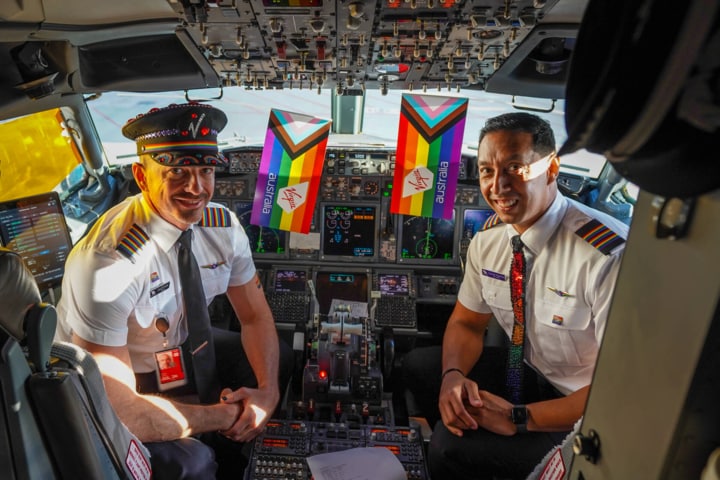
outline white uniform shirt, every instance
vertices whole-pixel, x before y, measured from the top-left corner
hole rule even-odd
[[[134,371],[140,373],[153,371],[155,366],[154,352],[182,344],[187,336],[187,326],[183,316],[182,292],[178,276],[177,241],[182,232],[156,214],[139,194],[110,209],[74,247],[66,262],[61,298],[58,307],[57,340],[69,341],[72,331],[87,341],[107,346],[128,346]],[[246,234],[234,214],[220,205],[211,203],[206,209],[206,219],[193,226],[193,251],[200,269],[207,304],[217,295],[225,293],[228,287],[245,284],[253,278],[256,272]],[[162,316],[168,320],[169,328],[164,336],[156,327],[156,319]]]
[[[529,274],[526,280],[525,340],[524,359],[528,363],[564,394],[569,394],[590,383],[606,322],[628,226],[608,215],[585,206],[558,193],[547,212],[521,236]],[[468,249],[466,270],[457,300],[470,310],[481,313],[492,313],[510,338],[514,321],[510,293],[509,276],[512,254],[510,238],[518,233],[511,226],[501,224],[475,235]],[[595,246],[575,232],[589,223],[606,234],[603,238],[615,239],[616,246],[604,254],[602,240],[597,241]]]

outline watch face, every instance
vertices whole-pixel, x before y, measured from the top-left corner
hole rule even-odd
[[[524,406],[517,406],[512,408],[511,414],[512,418],[512,422],[517,425],[525,425],[527,422],[527,408]]]

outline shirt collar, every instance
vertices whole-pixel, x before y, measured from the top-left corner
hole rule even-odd
[[[566,198],[558,191],[555,198],[549,207],[543,215],[521,235],[521,239],[528,250],[535,255],[539,253],[547,243],[549,239],[559,227],[567,209],[568,203]],[[511,225],[507,225],[507,231],[509,239],[517,234],[517,231]]]
[[[155,212],[143,196],[141,202],[147,216],[147,221],[146,230],[148,234],[158,245],[163,251],[168,252],[174,247],[182,231],[168,222]]]

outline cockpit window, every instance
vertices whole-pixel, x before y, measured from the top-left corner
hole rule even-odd
[[[225,149],[248,145],[262,145],[265,138],[270,110],[276,109],[333,120],[332,89],[323,89],[319,95],[316,90],[269,90],[257,91],[238,88],[226,88],[219,99],[209,101],[215,106],[223,110],[228,116],[228,124],[219,136],[220,148]],[[106,93],[88,104],[110,164],[132,163],[135,159],[135,144],[121,135],[121,129],[127,120],[154,107],[161,107],[171,103],[187,103],[185,92],[168,92],[156,94],[127,93]],[[337,133],[337,124],[332,127],[328,145],[340,145],[396,147],[402,94],[407,93],[400,90],[390,90],[384,95],[379,91],[367,89],[361,102],[357,104],[361,109],[355,134]],[[434,90],[425,94],[432,95],[464,97],[469,99],[463,142],[465,151],[476,152],[479,131],[487,119],[498,114],[514,111],[514,97],[472,90],[454,91]],[[550,122],[556,135],[558,145],[565,141],[564,100],[556,101],[553,111],[537,113]],[[527,99],[528,106],[540,110],[549,106],[551,101],[540,99]],[[213,95],[200,93],[197,97],[209,98]]]
[[[67,118],[61,109],[51,109],[0,123],[0,201],[34,195],[63,188],[60,183],[67,184],[68,178],[72,178],[71,172],[78,168],[82,175],[81,156],[72,137],[76,132],[71,125],[72,121]]]

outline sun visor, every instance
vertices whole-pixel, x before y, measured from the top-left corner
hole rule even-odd
[[[565,118],[568,138],[560,150],[561,155],[583,149],[604,155],[620,174],[646,191],[665,196],[692,197],[720,187],[720,162],[713,155],[720,147],[720,83],[717,79],[720,72],[720,25],[717,2],[713,0],[697,0],[677,3],[671,10],[662,1],[620,0],[590,0],[578,34],[568,77]]]

